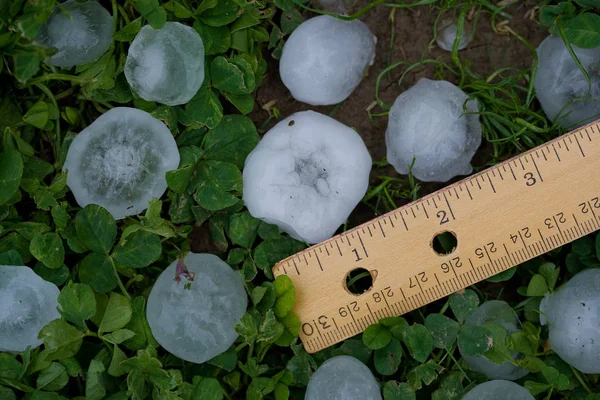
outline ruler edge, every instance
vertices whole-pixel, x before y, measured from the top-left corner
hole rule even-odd
[[[276,277],[280,275],[290,275],[284,272],[280,272],[283,268],[283,264],[294,258],[310,252],[328,243],[333,242],[350,234],[374,222],[379,221],[413,206],[421,203],[441,193],[466,183],[483,175],[501,166],[522,158],[540,149],[583,131],[590,127],[596,126],[597,133],[600,137],[600,118],[594,121],[568,132],[542,144],[534,148],[514,156],[474,174],[468,176],[458,181],[425,196],[411,202],[405,204],[393,210],[369,220],[346,231],[340,233],[324,241],[314,244],[307,248],[287,257],[275,264],[272,268],[273,275]],[[441,229],[440,233],[448,230]],[[590,132],[594,133],[593,128]]]

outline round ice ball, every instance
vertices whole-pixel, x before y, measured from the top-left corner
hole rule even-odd
[[[466,319],[465,326],[480,326],[486,323],[497,323],[507,330],[508,334],[521,330],[521,324],[517,316],[511,307],[506,302],[497,300],[493,300],[485,302],[481,305],[470,315]],[[507,361],[502,364],[498,364],[488,359],[485,355],[473,356],[467,356],[459,345],[459,351],[469,366],[471,370],[485,374],[489,379],[494,379],[517,380],[528,374],[528,371]],[[511,355],[515,360],[518,356],[518,353],[512,351]]]
[[[238,336],[233,327],[239,322],[247,307],[247,297],[241,277],[227,264],[215,255],[188,253],[181,262],[176,260],[164,270],[156,281],[149,295],[146,314],[152,333],[161,346],[174,355],[184,360],[196,363],[203,363],[226,351],[234,342]]]
[[[542,325],[548,325],[550,343],[554,351],[565,361],[582,372],[589,374],[600,374],[600,269],[589,269],[581,272],[574,276],[553,295],[546,295],[540,306],[541,314],[540,318]]]
[[[458,175],[466,175],[472,172],[470,161],[481,143],[482,133],[479,116],[475,114],[465,114],[463,107],[466,101],[466,112],[473,113],[478,111],[477,101],[469,99],[463,91],[448,81],[436,81],[422,78],[412,87],[398,96],[391,109],[386,134],[387,158],[399,174],[408,174],[410,166],[415,159],[412,174],[422,181],[445,182]]]
[[[267,132],[257,146],[246,159],[243,175],[243,199],[250,212],[254,217],[278,226],[294,238],[311,243],[317,243],[331,237],[366,193],[372,161],[364,142],[354,130],[327,116],[311,111],[296,113],[284,119]]]
[[[535,400],[528,390],[513,382],[505,380],[493,380],[478,385],[468,392],[461,400]]]
[[[40,330],[51,321],[61,317],[57,310],[59,290],[54,284],[46,281],[36,274],[27,266],[0,266],[0,351],[9,351],[20,352],[25,351],[28,346],[36,349],[42,342],[38,337]]]
[[[110,46],[114,29],[113,20],[108,11],[95,1],[79,2],[75,0],[70,0],[55,7],[49,21],[41,26],[36,41],[44,46],[57,48],[57,52],[47,60],[49,64],[65,68],[88,63],[97,60]]]
[[[310,378],[305,396],[305,400],[382,400],[380,388],[370,369],[357,359],[350,356],[338,356],[325,361]]]
[[[280,62],[280,75],[283,82],[296,100],[313,105],[327,105],[336,104],[343,101],[354,91],[361,81],[368,67],[374,63],[376,38],[365,24],[359,20],[345,21],[330,16],[322,15],[310,19],[304,22],[294,30],[284,46]]]
[[[180,157],[174,138],[166,125],[146,112],[137,109],[117,106],[102,115],[75,137],[69,149],[63,169],[68,171],[67,183],[80,207],[84,207],[89,204],[97,204],[108,210],[116,220],[145,211],[151,198],[161,198],[167,187],[165,172],[178,168]]]
[[[582,66],[586,69],[591,81],[591,92],[588,98],[588,82],[570,54],[561,37],[549,36],[537,48],[539,62],[534,82],[537,97],[544,111],[550,120],[559,120],[559,124],[565,128],[581,126],[600,116],[600,46],[592,49],[582,49],[572,45],[572,47]]]
[[[144,26],[137,35],[129,48],[124,71],[127,81],[135,92],[144,100],[157,102],[171,106],[184,104],[191,100],[201,86],[204,80],[204,47],[201,37],[193,28],[177,22],[167,22],[161,29],[154,29],[148,25]]]
[[[448,51],[452,51],[455,39],[457,38],[458,28],[457,24],[451,21],[442,21],[439,26],[436,37],[436,42],[441,49]],[[466,48],[473,39],[473,33],[469,23],[464,23],[458,46],[458,50],[462,50]]]

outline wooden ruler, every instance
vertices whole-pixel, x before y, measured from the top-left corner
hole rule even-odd
[[[361,332],[382,318],[404,314],[595,231],[600,228],[600,121],[597,121],[393,211],[305,250],[278,263],[273,269],[275,275],[288,274],[296,289],[295,311],[301,322],[300,337],[309,353],[316,352]],[[374,285],[362,295],[350,294],[345,284],[348,273],[358,267],[370,271]],[[432,239],[445,230],[457,237],[457,247],[450,255],[439,255],[432,249]]]

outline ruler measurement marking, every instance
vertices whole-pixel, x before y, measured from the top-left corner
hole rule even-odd
[[[320,270],[323,271],[323,268],[320,260],[315,250],[315,256],[317,260]]]
[[[577,137],[577,135],[574,135],[576,142],[580,151],[582,155],[582,157],[586,157],[584,152],[579,141]]]
[[[531,157],[535,168],[538,176],[539,177],[541,182],[544,182],[543,178],[540,172],[537,164],[533,158],[534,157]]]
[[[456,219],[452,208],[444,192],[443,195],[444,198],[450,212],[453,220],[455,220]]]
[[[368,253],[366,248],[360,235],[359,233],[358,236],[358,237],[364,252],[366,256],[367,257],[368,257]]]

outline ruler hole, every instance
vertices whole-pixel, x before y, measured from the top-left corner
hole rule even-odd
[[[368,291],[372,288],[374,279],[374,274],[367,270],[363,268],[356,268],[351,271],[347,274],[345,279],[344,286],[349,293],[356,295],[360,295]]]
[[[431,246],[435,252],[439,255],[448,255],[454,252],[457,247],[457,238],[455,232],[445,231],[438,234],[432,239]]]

